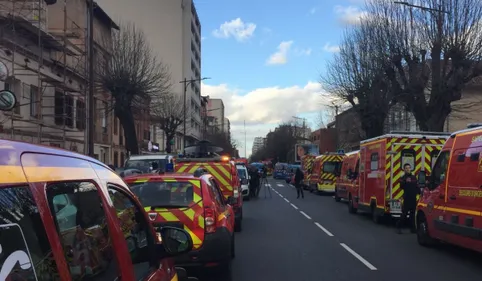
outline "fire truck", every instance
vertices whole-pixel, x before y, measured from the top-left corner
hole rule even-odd
[[[349,203],[349,209],[354,210],[353,213],[357,210],[371,213],[374,222],[379,223],[383,217],[389,216],[396,217],[400,217],[403,197],[403,191],[400,187],[400,178],[404,175],[403,166],[410,163],[413,175],[418,175],[419,171],[424,171],[425,174],[429,174],[438,155],[449,134],[429,132],[391,132],[391,133],[360,142],[360,161],[359,188],[357,194],[350,194],[348,199]]]

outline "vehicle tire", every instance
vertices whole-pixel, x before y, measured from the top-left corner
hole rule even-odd
[[[231,239],[231,258],[234,259],[235,257],[235,236],[234,233]]]
[[[378,215],[376,209],[375,205],[374,207],[373,205],[371,208],[371,213],[372,221],[377,224],[380,224],[381,222],[381,216]]]
[[[417,217],[417,242],[422,246],[427,247],[431,247],[435,245],[436,241],[431,237],[430,236],[426,219],[424,215],[420,215],[422,216]]]
[[[350,214],[354,214],[358,211],[357,210],[354,206],[353,203],[353,199],[351,195],[352,194],[349,194],[348,205],[348,210]]]
[[[336,202],[340,202],[341,200],[342,199],[338,196],[337,191],[335,188],[334,198]]]
[[[242,220],[240,219],[235,221],[235,226],[234,228],[235,232],[241,232],[242,230]]]
[[[232,281],[232,264],[231,260],[228,261],[219,266],[219,279],[225,281]]]

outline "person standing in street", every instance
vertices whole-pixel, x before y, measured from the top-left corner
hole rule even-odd
[[[300,196],[303,198],[304,198],[303,187],[302,189],[302,184],[304,177],[304,175],[300,168],[297,168],[295,174],[294,183],[297,193],[297,200]]]
[[[396,222],[397,233],[402,234],[402,227],[406,222],[408,214],[408,219],[410,223],[410,229],[412,233],[416,233],[415,224],[415,213],[417,201],[417,195],[420,194],[420,190],[417,184],[417,178],[412,174],[411,169],[412,168],[410,164],[406,163],[403,167],[405,172],[401,179],[400,187],[404,191],[403,198],[402,213],[400,219]]]

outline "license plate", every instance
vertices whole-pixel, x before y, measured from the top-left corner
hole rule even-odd
[[[393,212],[401,212],[401,203],[397,201],[398,202],[390,202],[390,211]]]

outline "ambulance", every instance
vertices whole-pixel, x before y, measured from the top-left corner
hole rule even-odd
[[[449,134],[428,132],[391,132],[391,133],[360,142],[360,163],[359,188],[357,193],[349,195],[349,210],[354,213],[358,210],[371,213],[374,223],[380,223],[382,218],[390,216],[395,217],[400,217],[402,210],[402,205],[403,191],[400,187],[400,180],[404,173],[403,168],[404,164],[411,164],[413,175],[417,175],[422,171],[426,174],[430,174],[432,167],[436,160],[439,153]]]
[[[331,193],[335,192],[335,188],[336,180],[339,175],[341,171],[342,163],[344,157],[344,153],[326,153],[316,157],[314,161],[311,175],[309,180],[310,192],[327,193]]]
[[[421,198],[417,206],[416,221],[418,243],[423,246],[433,246],[435,241],[441,241],[477,251],[482,252],[482,141],[482,124],[471,124],[468,129],[453,133],[447,141],[441,151],[438,158],[433,167],[431,175],[424,177],[422,172],[419,182],[424,188]]]

